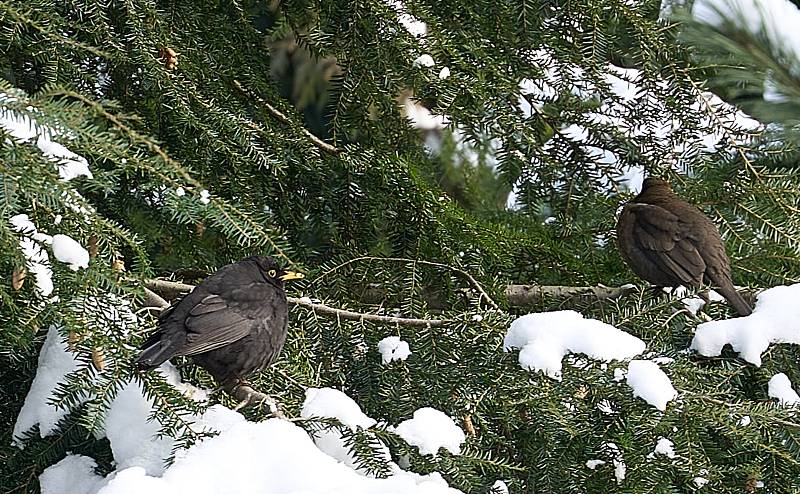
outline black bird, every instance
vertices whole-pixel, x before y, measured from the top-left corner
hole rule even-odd
[[[683,200],[674,193],[666,181],[652,177],[644,180],[642,192],[624,206],[617,223],[617,242],[622,257],[636,274],[653,285],[675,287],[681,285],[688,287],[698,287],[705,283],[717,287],[717,291],[744,317],[752,312],[751,307],[735,289],[731,279],[730,262],[718,229],[699,209]]]
[[[136,362],[140,370],[153,369],[174,356],[191,356],[194,362],[205,369],[227,390],[243,382],[245,377],[274,363],[282,348],[287,334],[288,306],[283,281],[302,278],[303,274],[282,270],[273,258],[253,256],[225,266],[207,278],[191,292],[159,316],[157,331],[144,342]]]

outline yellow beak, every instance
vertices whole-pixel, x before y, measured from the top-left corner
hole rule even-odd
[[[302,279],[305,277],[304,274],[297,272],[287,271],[279,278],[283,281],[287,281],[291,280]]]

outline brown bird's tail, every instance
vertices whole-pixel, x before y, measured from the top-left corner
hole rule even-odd
[[[752,312],[752,307],[734,287],[732,283],[728,282],[725,286],[721,286],[717,290],[735,309],[739,314],[741,316],[749,316]]]

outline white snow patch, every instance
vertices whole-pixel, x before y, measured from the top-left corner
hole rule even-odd
[[[460,454],[461,445],[465,440],[465,434],[447,415],[440,411],[426,406],[415,411],[412,419],[405,420],[398,425],[395,432],[411,445],[418,447],[421,454],[437,454],[440,448],[444,447],[453,454]]]
[[[439,77],[440,79],[444,79],[448,78],[451,74],[451,72],[449,68],[447,67],[443,67],[439,73]]]
[[[613,405],[611,401],[607,399],[602,399],[596,406],[596,408],[603,413],[609,415],[616,413]]]
[[[610,442],[603,444],[603,447],[609,454],[612,458],[612,463],[614,467],[614,473],[616,481],[618,485],[622,483],[626,477],[627,467],[625,463],[621,452],[618,446],[615,443]]]
[[[330,388],[308,388],[306,392],[306,397],[301,412],[301,417],[306,418],[316,417],[337,419],[344,425],[355,432],[358,428],[367,429],[375,425],[376,421],[363,413],[358,404],[344,393],[338,390]],[[361,473],[367,473],[358,469],[355,456],[351,452],[339,430],[334,428],[315,432],[313,440],[317,447],[324,453]],[[381,453],[385,460],[389,461],[391,457],[387,447],[383,446]]]
[[[418,38],[423,38],[427,33],[427,25],[408,13],[403,2],[398,0],[384,0],[384,2],[392,8],[396,12],[399,22],[409,33]]]
[[[628,366],[627,383],[633,390],[634,395],[643,399],[651,405],[662,411],[665,411],[667,403],[677,397],[677,393],[670,380],[667,376],[659,367],[656,363],[646,360],[631,360]]]
[[[53,235],[52,244],[53,253],[57,260],[69,264],[71,270],[76,271],[81,268],[88,268],[90,257],[89,252],[80,245],[77,241],[66,235],[60,234]]]
[[[668,458],[672,459],[676,457],[676,454],[674,448],[674,443],[670,440],[666,438],[662,437],[657,441],[654,451],[647,457],[651,457],[655,455],[662,455]]]
[[[418,58],[414,60],[413,65],[415,67],[431,67],[435,65],[433,58],[428,54],[422,54]]]
[[[651,361],[656,363],[659,365],[668,365],[674,362],[674,358],[668,357],[657,357],[649,359],[651,360]]]
[[[494,494],[509,494],[509,489],[505,483],[501,480],[498,480],[492,485],[491,490]]]
[[[513,348],[520,348],[519,362],[522,367],[529,370],[540,370],[550,377],[561,380],[562,358],[569,353],[582,353],[592,358],[605,361],[630,359],[644,351],[646,346],[642,340],[601,321],[593,319],[586,319],[578,312],[566,310],[561,311],[527,314],[513,321],[504,341],[504,351],[509,351]]]
[[[606,464],[606,461],[598,459],[592,459],[586,461],[586,467],[592,470],[594,470],[599,466]]]
[[[344,393],[338,390],[330,388],[308,388],[306,392],[306,397],[301,412],[301,417],[306,418],[314,417],[333,418],[337,419],[345,425],[355,430],[359,427],[366,429],[375,425],[376,421],[363,413],[358,404]]]
[[[185,194],[185,190],[183,187],[179,187],[175,190],[175,194],[178,196],[184,196]]]
[[[708,479],[703,476],[708,474],[708,470],[706,469],[701,469],[699,473],[700,475],[696,477],[693,478],[693,482],[696,486],[698,489],[703,487],[709,483],[709,479]]]
[[[405,361],[411,354],[408,343],[402,340],[397,336],[388,336],[380,341],[377,346],[382,358],[382,363],[385,364],[396,360]]]
[[[448,125],[449,121],[444,115],[433,115],[428,108],[409,97],[404,100],[402,105],[405,115],[410,121],[413,127],[422,130],[430,130],[443,129]]]
[[[26,214],[19,214],[10,218],[10,222],[14,227],[16,231],[24,234],[20,239],[20,247],[25,258],[28,270],[34,274],[37,290],[41,296],[49,296],[53,291],[54,287],[52,279],[52,273],[47,252],[41,247],[40,243],[51,243],[53,239],[49,236],[38,232],[36,227]]]
[[[208,190],[204,189],[203,189],[200,194],[200,202],[203,204],[209,204],[210,202],[210,194]]]
[[[49,127],[39,124],[27,115],[16,113],[6,108],[0,108],[0,127],[4,128],[16,142],[25,142],[35,140],[35,144],[45,156],[55,162],[58,168],[59,176],[62,181],[68,181],[79,176],[85,176],[93,178],[86,159],[71,151],[63,145],[53,141],[52,137],[57,137],[58,133]],[[6,93],[0,93],[0,104],[13,98]]]
[[[800,344],[800,306],[797,302],[800,298],[800,284],[773,287],[759,294],[754,311],[750,316],[707,322],[699,325],[690,348],[705,356],[719,356],[725,344],[730,344],[735,352],[739,352],[742,358],[757,366],[761,366],[761,354],[773,343],[789,343]]]
[[[41,488],[41,494],[91,494],[97,492],[105,483],[105,479],[94,472],[97,465],[96,461],[92,458],[80,455],[68,454],[65,458],[44,470],[39,477]]]
[[[770,397],[778,399],[781,405],[788,406],[800,405],[800,397],[797,392],[795,392],[788,377],[783,373],[778,373],[771,378],[768,384],[768,393]]]
[[[751,422],[751,418],[749,415],[745,415],[738,421],[738,425],[744,427],[748,426]]]
[[[54,432],[56,424],[67,414],[67,410],[50,406],[50,400],[53,392],[58,384],[64,381],[65,376],[78,368],[78,362],[63,341],[56,326],[50,326],[48,333],[39,355],[37,372],[17,418],[13,431],[13,441],[16,446],[23,447],[22,434],[38,424],[41,437],[45,437]]]

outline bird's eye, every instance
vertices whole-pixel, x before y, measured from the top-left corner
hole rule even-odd
[[[273,269],[268,272],[268,276],[273,278],[277,275],[276,270]]]

